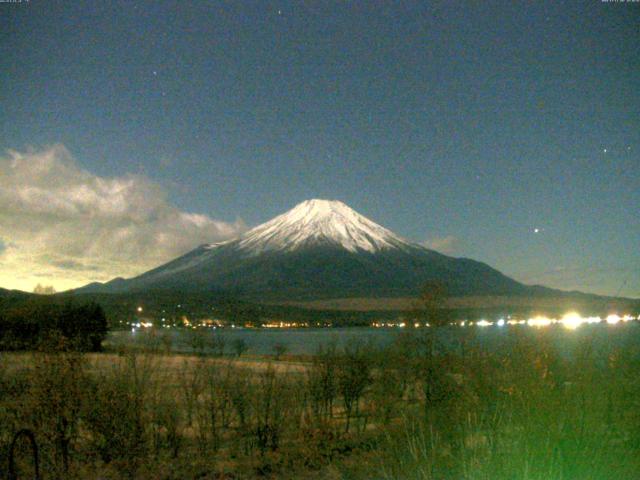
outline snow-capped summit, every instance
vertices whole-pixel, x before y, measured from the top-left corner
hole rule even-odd
[[[240,239],[239,248],[252,254],[257,254],[267,251],[290,251],[305,246],[331,244],[340,246],[352,252],[359,250],[373,252],[406,246],[407,242],[390,231],[361,215],[340,201],[313,199],[302,202],[289,211],[246,232]]]

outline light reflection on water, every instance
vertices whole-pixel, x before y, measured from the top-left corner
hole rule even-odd
[[[466,327],[452,326],[442,327],[435,332],[439,342],[447,348],[455,348],[465,343],[490,350],[507,348],[516,335],[544,335],[562,351],[569,351],[590,338],[597,349],[605,350],[632,345],[640,346],[640,323],[636,322],[634,317],[611,315],[605,318],[595,317],[579,317],[572,313],[557,319],[540,317],[523,320],[505,319],[465,322]],[[260,355],[273,354],[275,345],[286,345],[287,353],[295,355],[313,354],[321,347],[333,343],[338,347],[356,343],[384,346],[389,344],[401,334],[419,334],[426,331],[424,327],[416,329],[410,328],[345,327],[341,328],[319,328],[269,329],[251,328],[201,329],[197,332],[207,340],[219,335],[224,338],[226,352],[231,355],[234,341],[243,340],[249,348],[247,353]],[[110,333],[107,341],[110,346],[127,345],[145,346],[155,342],[160,346],[170,338],[172,351],[186,353],[193,352],[192,341],[194,331],[189,329],[142,329],[133,331],[115,331]],[[203,350],[209,351],[206,345]]]

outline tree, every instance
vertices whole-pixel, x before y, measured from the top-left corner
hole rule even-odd
[[[449,312],[446,308],[446,302],[448,297],[447,286],[441,282],[435,281],[430,281],[425,283],[422,287],[418,298],[414,305],[414,317],[416,321],[428,323],[432,327],[441,327],[449,324],[451,320]]]
[[[240,338],[234,340],[232,346],[234,351],[238,357],[239,357],[248,350],[248,346],[245,340]]]
[[[338,382],[337,378],[338,364],[338,356],[336,350],[337,347],[335,341],[324,347],[321,345],[316,353],[312,358],[312,363],[307,371],[307,378],[306,382],[311,402],[312,410],[318,420],[325,422],[332,417],[334,401],[338,392]]]
[[[288,348],[286,344],[282,343],[278,343],[273,346],[273,351],[275,356],[275,360],[279,360],[281,356],[285,354],[288,350]]]
[[[85,305],[77,306],[69,302],[63,308],[54,322],[53,329],[57,330],[65,337],[72,341],[78,349],[86,351],[100,351],[102,342],[106,336],[108,330],[107,325],[107,319],[101,306],[95,303],[90,303]]]
[[[103,309],[97,304],[93,303],[78,305],[68,302],[64,305],[40,298],[35,301],[23,304],[4,312],[3,318],[0,318],[0,348],[18,350],[36,348],[40,344],[49,340],[55,340],[60,336],[66,339],[65,349],[75,349],[85,351],[100,351],[102,342],[107,334],[107,320]]]
[[[226,344],[226,340],[224,335],[217,330],[209,339],[209,347],[213,352],[215,356],[223,358]]]
[[[357,344],[355,346],[345,347],[344,353],[338,364],[338,391],[342,397],[345,411],[346,420],[345,431],[349,432],[351,418],[359,416],[359,408],[360,400],[365,390],[370,384],[372,380],[371,371],[371,359],[367,357],[367,353],[361,345]]]
[[[44,286],[39,283],[38,283],[35,288],[34,287],[33,293],[43,295],[52,295],[56,293],[55,287],[51,286]]]

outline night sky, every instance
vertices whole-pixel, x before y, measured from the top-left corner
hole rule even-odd
[[[597,293],[640,297],[640,2],[343,2],[316,1],[150,2],[32,1],[0,4],[0,287],[32,290],[37,282],[60,289],[140,273],[204,242],[229,238],[310,198],[337,199],[402,236],[449,254],[479,259],[521,281]]]

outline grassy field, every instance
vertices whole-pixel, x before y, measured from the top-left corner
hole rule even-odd
[[[39,465],[42,478],[275,479],[502,479],[509,480],[636,479],[640,470],[640,350],[630,341],[620,348],[597,349],[587,335],[569,354],[557,352],[547,330],[525,335],[514,326],[508,350],[490,353],[463,342],[454,350],[441,348],[427,331],[406,333],[385,349],[362,344],[339,350],[329,344],[308,358],[232,357],[182,356],[157,349],[86,354],[61,351],[0,354],[0,470],[6,473],[12,435],[26,427],[34,433],[39,447]],[[19,440],[13,456],[21,478],[32,478],[33,468],[27,442]]]

